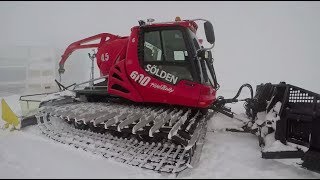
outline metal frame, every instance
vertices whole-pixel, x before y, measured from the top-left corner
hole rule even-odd
[[[88,83],[90,84],[89,87],[91,89],[95,89],[96,86],[93,85],[93,82],[97,80],[103,79],[104,78],[108,78],[109,75],[105,75],[107,76],[102,76],[98,78],[92,79],[91,79],[87,81],[81,82],[83,83],[74,84],[74,86],[73,90],[74,90],[81,85]],[[100,87],[109,87],[107,86],[97,86]]]

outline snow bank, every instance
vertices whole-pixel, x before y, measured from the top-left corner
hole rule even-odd
[[[298,149],[294,147],[287,145],[285,145],[278,140],[276,140],[276,141],[272,143],[272,144],[267,147],[263,148],[263,152],[272,152],[287,151],[297,151]]]
[[[272,152],[289,151],[296,151],[298,150],[297,147],[290,145],[291,144],[286,145],[282,143],[278,140],[275,140],[275,134],[274,132],[269,134],[264,138],[265,142],[265,146],[262,149],[263,152]]]
[[[211,179],[253,179],[251,178],[260,179],[279,179],[277,178],[293,179],[320,178],[320,174],[315,173],[299,167],[295,166],[297,160],[292,161],[290,165],[281,162],[286,160],[279,160],[265,159],[261,158],[261,153],[258,144],[257,136],[248,133],[226,132],[207,132],[206,141],[203,148],[200,160],[199,166],[193,169],[189,176],[185,176],[184,178]]]
[[[297,144],[291,143],[292,142],[287,142],[288,145],[296,148],[303,151],[304,152],[306,152],[310,149],[308,147]]]
[[[276,121],[280,120],[279,112],[281,107],[281,102],[277,102],[275,105],[268,113],[264,112],[259,112],[257,115],[257,119],[251,128],[254,129],[261,127],[262,135],[264,137],[265,145],[262,149],[263,152],[267,152],[290,151],[297,151],[298,149],[297,147],[289,144],[287,145],[283,144],[279,141],[275,139],[275,132],[268,134],[268,127],[272,128],[276,131]],[[237,115],[233,118],[228,117],[220,113],[216,113],[210,120],[208,123],[208,131],[224,131],[228,129],[232,129],[236,130],[243,131],[243,128],[250,120],[245,117],[247,116],[243,113]]]
[[[215,113],[211,118],[208,123],[208,130],[211,131],[224,131],[228,129],[234,129],[236,130],[243,131],[242,127],[245,125],[245,122],[234,119],[224,115],[224,114],[219,113]]]

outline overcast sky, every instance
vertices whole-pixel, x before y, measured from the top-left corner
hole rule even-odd
[[[131,26],[138,25],[138,20],[142,19],[153,18],[157,21],[171,21],[178,15],[183,19],[202,18],[210,20],[215,28],[216,42],[214,52],[216,75],[223,89],[236,89],[242,84],[247,82],[254,85],[267,82],[277,83],[284,81],[320,93],[320,43],[320,2],[198,2],[86,2],[47,2],[0,2],[0,46],[7,46],[26,45],[64,48],[74,41],[103,32],[107,32],[120,35],[129,35]]]

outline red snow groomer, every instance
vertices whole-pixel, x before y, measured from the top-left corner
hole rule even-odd
[[[60,75],[65,72],[64,65],[67,59],[73,51],[86,48],[96,48],[98,52],[88,56],[92,61],[96,60],[101,76],[82,83],[73,85],[75,96],[65,96],[42,102],[40,112],[37,116],[39,126],[44,134],[60,142],[82,148],[125,163],[161,172],[177,173],[189,167],[196,165],[203,145],[206,132],[207,120],[216,112],[220,112],[233,118],[234,113],[224,105],[231,102],[245,101],[246,113],[254,121],[258,112],[255,108],[261,101],[266,102],[267,98],[253,98],[253,88],[248,84],[241,86],[235,98],[227,99],[216,97],[216,93],[219,88],[213,65],[213,58],[210,50],[214,47],[215,41],[213,26],[209,21],[202,19],[182,20],[178,17],[172,22],[155,23],[153,19],[146,21],[139,21],[139,25],[131,28],[131,35],[123,37],[107,33],[100,34],[72,43],[65,51],[60,62],[59,71]],[[196,35],[198,28],[197,22],[203,21],[205,35],[210,47],[204,47]],[[237,100],[243,87],[249,87],[252,97],[244,99]],[[90,83],[85,88],[79,89],[80,85]],[[57,81],[60,88],[67,89]]]
[[[97,48],[96,59],[102,76],[106,78],[105,84],[108,88],[100,89],[99,94],[118,96],[135,102],[171,104],[199,108],[208,108],[216,99],[216,91],[219,85],[216,80],[211,60],[210,50],[213,46],[215,40],[212,24],[208,21],[205,22],[205,28],[207,39],[212,46],[209,48],[202,48],[196,35],[198,27],[194,20],[179,21],[177,18],[177,21],[168,23],[147,23],[140,21],[140,26],[131,28],[131,36],[122,37],[107,33],[100,34],[72,43],[66,50],[61,59],[59,72],[64,72],[64,64],[69,56],[74,50],[86,48]],[[78,91],[79,94],[87,94],[85,91]],[[98,39],[99,43],[90,43]],[[94,94],[91,90],[88,94]]]

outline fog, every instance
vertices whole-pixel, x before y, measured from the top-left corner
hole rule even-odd
[[[215,67],[218,80],[222,89],[231,89],[236,90],[242,83],[251,83],[254,87],[258,84],[267,82],[278,83],[282,81],[316,92],[320,93],[319,73],[320,61],[320,2],[200,2],[195,2],[0,2],[0,47],[31,46],[65,49],[72,42],[103,32],[107,32],[123,36],[130,35],[130,28],[138,24],[138,20],[152,18],[158,21],[172,21],[177,15],[184,19],[204,18],[212,21],[215,30],[216,40],[214,51]],[[88,73],[90,69],[90,61],[79,59],[72,59],[74,69],[80,69]],[[70,83],[73,77],[69,75]],[[79,61],[86,61],[86,63],[79,63]],[[61,59],[57,58],[57,62]]]

